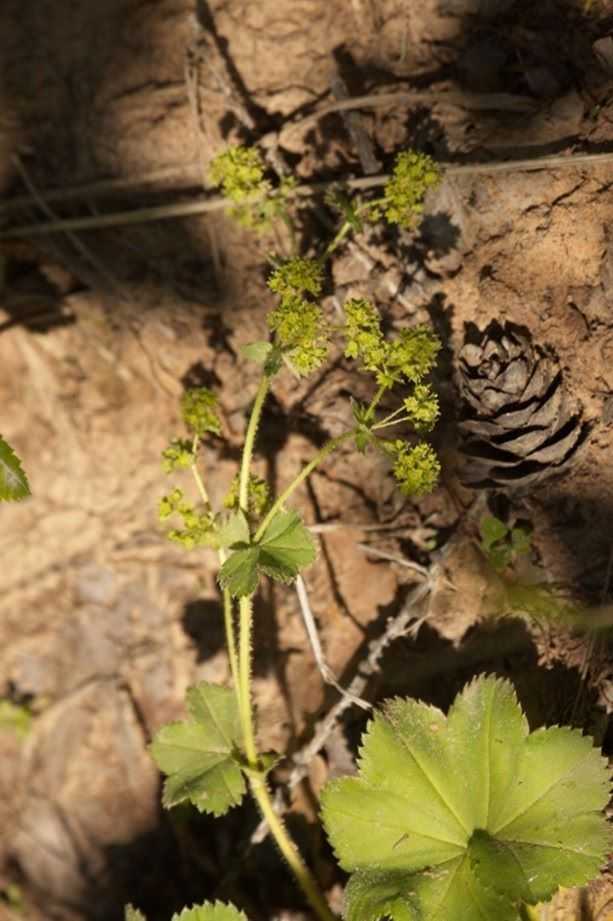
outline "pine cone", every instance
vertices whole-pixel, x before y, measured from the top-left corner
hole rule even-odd
[[[503,327],[495,320],[482,332],[472,325],[459,357],[458,384],[463,406],[459,422],[464,460],[459,473],[460,479],[469,487],[523,490],[559,470],[571,457],[580,443],[585,431],[580,412],[565,393],[560,368],[553,356],[532,343],[527,330],[509,323]]]

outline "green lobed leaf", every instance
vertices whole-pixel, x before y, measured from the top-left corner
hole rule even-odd
[[[220,527],[218,533],[218,539],[220,547],[231,547],[234,545],[248,543],[250,537],[249,526],[245,514],[239,509],[228,516],[224,523]]]
[[[396,921],[481,921],[485,918],[515,921],[520,900],[532,903],[550,898],[558,887],[584,884],[597,874],[611,840],[602,811],[608,799],[609,777],[605,762],[588,738],[569,728],[555,727],[530,733],[510,682],[483,676],[465,687],[446,716],[438,709],[413,700],[393,699],[369,724],[359,756],[359,775],[330,782],[322,794],[323,821],[342,868],[353,874],[346,891],[347,921],[376,921],[387,916]]]
[[[175,913],[170,921],[247,921],[246,915],[230,903],[217,902],[206,902],[201,905],[183,909],[180,913]]]
[[[279,582],[286,583],[291,582],[301,570],[312,563],[316,556],[316,546],[309,532],[295,511],[281,512],[275,514],[257,543],[238,544],[221,568],[219,575],[219,581],[222,588],[228,589],[235,598],[252,594],[256,589],[260,574],[264,574]]]
[[[233,597],[241,597],[253,594],[257,588],[258,580],[258,571],[259,547],[255,545],[248,545],[242,548],[235,549],[224,563],[219,572],[218,580],[222,589],[227,589]]]
[[[187,705],[191,717],[187,720],[166,725],[159,730],[150,746],[151,753],[161,771],[167,775],[163,792],[163,803],[168,809],[187,800],[201,811],[220,816],[239,803],[245,791],[245,781],[235,754],[241,737],[239,717],[235,694],[231,689],[204,682],[188,690]]]
[[[19,501],[31,494],[27,477],[21,466],[21,462],[9,444],[0,435],[0,501]]]
[[[281,511],[276,514],[266,528],[259,542],[260,552],[258,564],[262,571],[277,581],[286,582],[292,581],[300,571],[312,563],[316,557],[316,544],[296,511]]]

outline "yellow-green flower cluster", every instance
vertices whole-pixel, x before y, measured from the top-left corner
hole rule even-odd
[[[432,158],[424,154],[409,150],[398,155],[391,178],[385,186],[383,201],[374,210],[374,217],[379,217],[382,213],[388,221],[410,229],[414,228],[423,210],[423,201],[427,191],[438,184],[441,179],[441,170]]]
[[[416,384],[411,395],[403,401],[404,407],[416,430],[423,432],[432,430],[439,417],[440,411],[438,398],[429,384]]]
[[[269,185],[264,178],[265,166],[259,153],[256,149],[237,145],[228,148],[216,156],[210,164],[210,178],[214,184],[221,187],[225,197],[237,204],[241,204],[248,198],[259,192],[265,193]]]
[[[180,544],[188,549],[192,549],[198,546],[217,546],[214,517],[210,512],[197,512],[191,503],[185,500],[182,490],[176,487],[172,492],[162,498],[159,504],[159,515],[160,521],[165,521],[176,513],[183,519],[183,529],[173,529],[167,532],[167,537],[172,541]]]
[[[195,460],[193,446],[190,441],[183,439],[173,439],[168,447],[162,453],[162,468],[167,474],[177,470],[190,468]]]
[[[186,389],[181,399],[181,409],[184,422],[188,429],[198,436],[202,436],[206,433],[221,434],[220,422],[216,411],[217,397],[212,391],[204,387]]]
[[[265,480],[251,473],[249,477],[248,494],[248,513],[257,520],[263,515],[269,503],[269,489]],[[224,499],[224,507],[231,510],[239,510],[239,503],[240,476],[237,474],[233,479],[229,490]]]
[[[344,330],[346,341],[345,356],[354,359],[359,359],[364,370],[376,372],[383,366],[387,352],[387,347],[380,326],[380,317],[378,312],[371,302],[365,299],[350,299],[344,304],[345,326]]]
[[[389,379],[389,386],[399,382],[404,378],[412,383],[418,383],[432,370],[441,347],[440,341],[429,326],[423,324],[401,330],[397,338],[389,342],[384,364],[380,374],[382,378],[381,383]]]
[[[424,442],[411,446],[405,442],[398,440],[387,450],[394,455],[393,474],[402,493],[410,497],[420,497],[432,491],[436,486],[440,472],[440,463],[432,447]]]
[[[265,164],[258,150],[238,145],[227,148],[213,159],[210,166],[210,178],[214,184],[220,186],[225,197],[234,204],[230,214],[244,226],[259,230],[264,230],[269,227],[272,220],[286,213],[288,198],[296,185],[296,179],[291,176],[283,177],[278,187],[273,189],[270,181],[265,178]]]
[[[319,261],[301,258],[296,258],[287,261],[275,269],[268,282],[268,287],[280,296],[280,302],[268,316],[268,325],[275,334],[275,343],[291,364],[298,374],[305,375],[315,370],[326,360],[329,330],[320,306],[305,295],[318,297],[322,287],[322,270]]]
[[[441,343],[427,325],[419,325],[402,331],[395,339],[386,340],[381,330],[379,314],[375,307],[366,299],[354,299],[345,303],[345,324],[344,331],[346,339],[345,356],[360,360],[363,369],[374,373],[379,386],[389,389],[404,379],[418,384],[434,365]]]
[[[294,294],[308,293],[316,297],[321,293],[323,282],[323,276],[321,264],[318,260],[296,257],[285,262],[277,267],[270,276],[267,283],[270,290],[282,297]]]

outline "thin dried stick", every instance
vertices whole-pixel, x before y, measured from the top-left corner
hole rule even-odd
[[[28,224],[0,232],[0,239],[15,239],[52,233],[112,227],[199,215],[228,207],[231,203],[221,196],[199,198],[194,201],[137,209],[98,216],[51,221],[45,224]],[[439,164],[446,175],[459,177],[480,174],[490,174],[520,171],[536,171],[544,169],[591,167],[613,162],[613,152],[597,154],[547,156],[540,158],[488,163],[459,164]],[[345,186],[352,190],[366,190],[382,186],[390,179],[389,175],[383,174],[375,176],[352,178],[345,181]],[[296,197],[307,197],[321,193],[338,184],[338,180],[323,182],[304,183],[294,188],[292,195]]]
[[[324,682],[336,689],[342,697],[347,699],[349,704],[354,704],[365,710],[372,710],[372,704],[359,697],[353,695],[341,686],[331,668],[326,661],[323,652],[315,619],[309,603],[308,595],[304,581],[299,574],[296,579],[296,591],[308,639],[317,665]]]
[[[122,295],[121,289],[116,281],[82,241],[73,233],[69,231],[65,231],[67,238],[79,253],[107,282],[112,290],[117,294]],[[12,160],[24,183],[41,210],[52,221],[56,221],[56,216],[45,200],[38,191],[29,174],[18,155],[14,155]]]
[[[415,572],[423,578],[428,578],[428,569],[412,561],[398,555],[383,551],[368,544],[362,543],[357,543],[357,547],[361,550],[366,553],[388,561],[396,563]]]
[[[323,106],[315,112],[283,127],[280,133],[280,139],[308,129],[327,115],[359,108],[373,108],[392,105],[399,102],[426,103],[433,105],[447,105],[482,111],[510,111],[520,113],[527,113],[535,111],[537,107],[533,99],[527,97],[503,93],[482,94],[451,90],[444,92],[430,91],[403,90],[392,92],[370,94],[335,100]]]
[[[383,163],[376,158],[373,142],[364,127],[359,113],[352,111],[342,110],[342,115],[346,130],[358,154],[363,173],[368,176],[379,172]],[[346,100],[351,98],[347,87],[339,72],[331,83],[331,91],[337,101]]]
[[[316,534],[321,534],[335,531],[340,529],[355,530],[368,532],[389,531],[405,531],[410,528],[414,528],[414,524],[407,522],[404,524],[398,522],[380,523],[376,524],[359,522],[332,521],[309,525],[309,531]]]
[[[439,574],[439,563],[435,563],[430,570],[428,579],[411,590],[401,610],[396,616],[389,619],[382,635],[369,643],[365,658],[359,667],[344,696],[338,701],[317,725],[312,739],[292,756],[294,766],[287,782],[284,786],[286,790],[291,790],[301,782],[308,772],[308,766],[322,748],[343,714],[352,704],[350,697],[361,697],[370,679],[379,669],[381,659],[386,649],[393,641],[409,632],[416,632],[427,615],[416,617],[416,608],[429,594]],[[266,823],[262,821],[254,831],[251,840],[254,844],[263,840],[269,832]],[[285,808],[283,790],[279,789],[275,796],[275,808],[282,812]]]
[[[135,178],[117,178],[101,179],[67,188],[42,189],[40,193],[47,203],[61,203],[81,200],[96,196],[138,191],[142,187],[179,179],[195,186],[199,184],[199,161],[193,161],[185,164],[163,167],[143,174]],[[32,195],[20,195],[0,204],[0,217],[5,217],[16,211],[32,207],[34,201]]]

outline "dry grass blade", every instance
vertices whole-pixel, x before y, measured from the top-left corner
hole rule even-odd
[[[182,218],[222,210],[231,204],[221,196],[200,197],[195,200],[88,217],[50,221],[46,223],[22,225],[4,230],[0,235],[0,239],[10,239],[25,238],[58,232],[77,231],[138,224],[162,220]],[[446,175],[451,176],[537,171],[544,169],[596,167],[602,164],[613,162],[613,152],[600,154],[566,155],[547,156],[536,159],[511,160],[502,162],[461,164],[439,164]],[[345,186],[351,190],[366,190],[383,186],[391,178],[386,174],[346,180]],[[336,180],[328,182],[303,183],[294,189],[292,195],[302,198],[320,194],[339,184]]]

